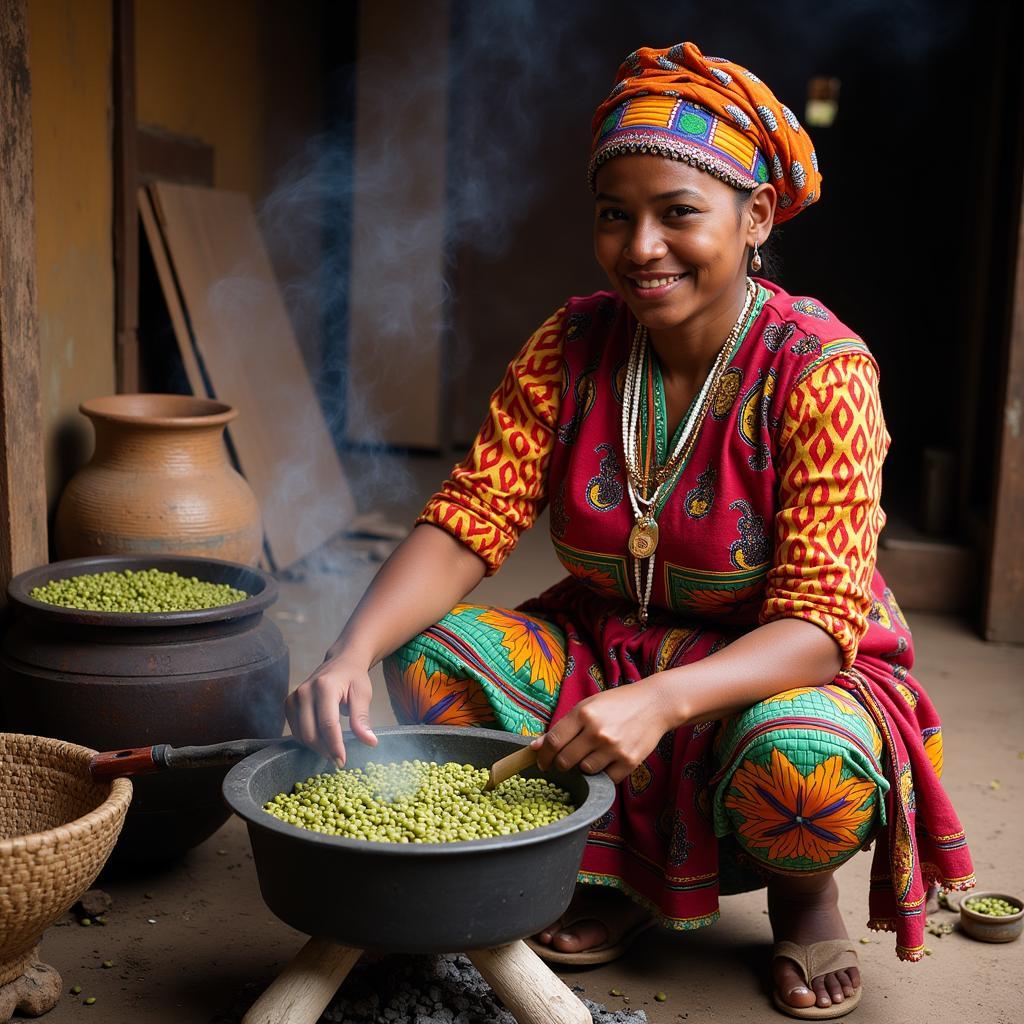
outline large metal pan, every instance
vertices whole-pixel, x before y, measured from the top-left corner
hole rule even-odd
[[[286,923],[307,934],[330,939],[349,947],[408,953],[432,953],[476,950],[503,945],[538,931],[561,915],[571,898],[589,827],[611,807],[615,787],[606,774],[586,775],[577,769],[543,775],[569,792],[578,808],[560,822],[515,835],[440,844],[389,844],[320,835],[279,821],[261,809],[269,799],[331,765],[311,750],[282,743],[251,755],[229,771],[222,788],[229,806],[247,822],[262,895],[269,908]],[[476,728],[414,726],[375,730],[380,742],[372,749],[347,734],[348,767],[411,760],[454,761],[485,767],[529,742],[529,737]],[[523,774],[536,777],[536,767]]]

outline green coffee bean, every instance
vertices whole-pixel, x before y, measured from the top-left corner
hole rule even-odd
[[[111,571],[52,580],[43,586],[34,588],[29,594],[33,599],[54,605],[82,610],[133,613],[145,613],[198,610],[223,606],[244,600],[250,595],[226,584],[213,583],[152,568],[141,570]]]
[[[568,794],[546,780],[514,776],[488,793],[483,791],[489,770],[455,763],[440,764],[417,760],[391,764],[368,763],[364,768],[325,773],[295,784],[292,792],[277,794],[264,805],[265,811],[283,821],[318,833],[379,842],[439,843],[507,835],[536,828],[560,820],[575,809]]]
[[[983,915],[999,917],[1014,915],[1022,909],[1021,905],[1016,905],[1004,899],[997,897],[973,897],[965,900],[963,904],[967,909]]]

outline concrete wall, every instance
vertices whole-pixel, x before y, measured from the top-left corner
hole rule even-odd
[[[113,392],[114,291],[112,257],[111,94],[112,6],[109,0],[28,0],[28,13],[37,230],[37,282],[48,503],[53,506],[66,479],[91,448],[91,429],[76,409],[81,399]]]

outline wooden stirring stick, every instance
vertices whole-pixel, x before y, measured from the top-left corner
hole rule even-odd
[[[527,745],[509,755],[498,760],[490,768],[488,780],[484,787],[485,792],[493,789],[498,785],[512,776],[517,774],[536,763],[537,751]]]

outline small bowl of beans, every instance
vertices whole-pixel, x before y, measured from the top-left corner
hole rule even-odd
[[[1008,942],[1017,939],[1024,929],[1024,901],[1017,897],[1001,893],[987,891],[974,893],[966,896],[960,902],[961,929],[972,938],[988,942]]]

